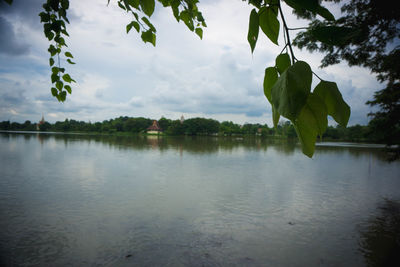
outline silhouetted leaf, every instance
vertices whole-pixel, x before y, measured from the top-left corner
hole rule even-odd
[[[57,81],[56,83],[56,87],[60,92],[62,90],[63,86],[63,82],[59,81]]]
[[[303,107],[307,101],[308,96],[311,90],[312,74],[311,68],[307,63],[302,61],[299,61],[294,64],[284,71],[275,84],[272,88],[271,94],[272,98],[272,102],[279,114],[293,121],[295,120]]]
[[[156,43],[156,37],[154,33],[150,30],[147,31],[143,32],[142,31],[141,37],[144,42],[149,42],[153,44],[154,47]]]
[[[52,87],[51,90],[51,92],[53,96],[57,96],[58,94],[58,92],[56,88]]]
[[[201,40],[203,36],[203,30],[201,28],[197,28],[196,27],[195,32],[200,38]]]
[[[276,59],[276,67],[279,73],[282,74],[291,64],[290,58],[288,54],[286,53],[282,54],[280,54]]]
[[[259,14],[259,24],[262,30],[271,41],[277,45],[278,45],[277,39],[278,39],[279,34],[280,24],[277,18],[277,14],[273,8],[269,7],[264,7],[259,10],[258,16]]]
[[[154,32],[156,32],[156,29],[146,17],[142,17],[142,19],[145,23],[148,27],[149,26],[150,29]]]
[[[276,82],[278,79],[278,75],[277,70],[273,67],[269,67],[265,69],[264,83],[263,81],[263,83],[264,93],[269,102],[272,103],[271,96],[271,91],[273,86]]]
[[[250,14],[249,22],[249,26],[247,39],[249,43],[251,48],[251,52],[253,53],[257,42],[259,31],[259,17],[257,12],[256,9],[253,9]]]
[[[319,4],[318,0],[284,0],[289,6],[295,9],[301,10],[303,8],[312,12],[312,13],[316,13],[318,8]]]
[[[153,14],[155,6],[155,1],[153,0],[140,0],[140,6],[143,11],[146,15],[150,17]]]
[[[72,92],[71,86],[67,85],[64,86],[64,87],[67,91],[70,95]]]
[[[309,157],[312,157],[314,153],[316,139],[318,135],[322,135],[325,131],[328,123],[327,118],[327,112],[326,107],[323,101],[318,95],[310,94],[305,104],[296,120],[293,123],[302,146],[303,153]]]
[[[350,108],[344,100],[335,82],[321,81],[314,90],[314,94],[319,96],[324,102],[327,108],[328,115],[332,116],[336,122],[340,124],[341,126],[346,127],[351,113]]]
[[[321,16],[327,20],[332,21],[336,20],[335,19],[332,13],[327,9],[319,5],[316,10],[317,14]]]

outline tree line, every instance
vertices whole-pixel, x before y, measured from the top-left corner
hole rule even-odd
[[[248,136],[275,137],[296,138],[296,132],[293,124],[289,121],[282,121],[275,127],[270,127],[266,124],[253,123],[246,123],[242,125],[229,121],[220,122],[214,119],[200,118],[192,118],[184,120],[173,120],[162,117],[157,121],[164,135],[201,135],[224,136]],[[101,122],[87,122],[70,119],[53,123],[45,122],[41,124],[32,123],[29,119],[23,123],[4,121],[0,122],[0,130],[11,131],[31,131],[60,132],[77,132],[107,134],[145,134],[148,127],[151,126],[154,120],[142,117],[132,117],[122,116],[117,118],[112,119]],[[373,142],[382,142],[384,138],[369,125],[363,126],[359,124],[345,128],[340,126],[328,126],[326,131],[323,135],[321,139],[330,140],[360,141]]]

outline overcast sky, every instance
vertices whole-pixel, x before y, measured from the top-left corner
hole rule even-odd
[[[251,9],[246,3],[239,0],[201,0],[199,7],[208,25],[201,40],[182,23],[177,23],[170,10],[158,4],[151,20],[157,29],[157,45],[144,44],[134,29],[127,36],[125,28],[132,18],[116,6],[114,1],[107,7],[107,0],[70,0],[70,10],[68,14],[71,24],[67,26],[70,37],[66,40],[70,50],[75,57],[76,65],[63,64],[77,83],[73,85],[72,95],[68,95],[66,103],[59,103],[51,94],[50,69],[48,63],[48,41],[44,36],[38,15],[44,0],[14,0],[11,8],[0,0],[0,121],[7,120],[22,122],[26,120],[37,122],[43,114],[47,121],[52,122],[68,119],[88,121],[102,121],[121,116],[142,117],[158,119],[162,116],[176,120],[182,115],[187,118],[200,116],[220,120],[230,120],[241,124],[247,122],[272,125],[270,105],[263,94],[262,82],[265,68],[274,65],[275,58],[282,49],[283,40],[279,40],[281,47],[275,46],[261,33],[253,56],[247,41],[248,19]],[[383,87],[368,70],[341,64],[322,69],[318,68],[322,56],[295,49],[296,57],[309,63],[313,70],[323,79],[337,82],[345,100],[351,107],[350,125],[367,123],[371,108],[365,105],[366,101],[372,98],[373,92]],[[305,26],[306,22],[298,21],[286,7],[289,27]]]

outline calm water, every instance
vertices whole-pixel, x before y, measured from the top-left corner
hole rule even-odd
[[[179,138],[102,137],[78,135],[22,134],[0,133],[0,265],[15,266],[365,266],[365,259],[360,247],[361,234],[371,219],[380,212],[377,208],[384,199],[400,199],[400,163],[386,163],[378,148],[342,144],[338,146],[330,144],[318,146],[313,160],[303,156],[298,145],[286,142],[274,142],[256,139]]]

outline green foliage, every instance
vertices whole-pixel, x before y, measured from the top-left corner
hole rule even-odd
[[[259,17],[257,12],[256,9],[253,9],[250,14],[249,25],[248,35],[247,38],[251,48],[252,53],[253,53],[257,42],[259,31]]]
[[[271,91],[273,86],[276,82],[278,79],[278,75],[277,70],[273,67],[269,67],[265,69],[264,84],[263,82],[264,93],[269,102],[272,104]]]
[[[283,116],[293,121],[296,119],[306,102],[311,89],[312,75],[311,69],[307,63],[302,61],[298,61],[284,72],[282,74],[272,88],[271,97],[272,95],[272,102],[277,111]]]
[[[303,107],[300,113],[294,123],[295,128],[299,138],[302,144],[302,149],[303,153],[312,158],[314,152],[315,146],[315,141],[318,135],[322,136],[326,129],[328,124],[326,107],[319,97],[314,94],[310,94],[305,105]]]
[[[291,61],[289,55],[290,54],[285,53],[284,54],[280,54],[276,59],[276,64],[275,66],[278,71],[280,75],[291,65]]]
[[[67,11],[69,7],[69,0],[47,0],[43,5],[44,11],[39,14],[40,20],[43,24],[44,34],[52,44],[49,45],[48,51],[50,55],[49,62],[50,67],[52,67],[51,81],[54,87],[51,88],[51,93],[59,102],[65,102],[67,93],[71,93],[71,89],[70,85],[66,84],[61,81],[61,74],[64,82],[69,83],[76,82],[70,76],[69,74],[65,73],[65,69],[60,67],[61,63],[60,58],[62,51],[67,46],[63,36],[68,36],[68,33],[66,29],[66,23],[69,23],[67,16]],[[69,58],[73,58],[73,55],[67,51],[63,54],[67,57],[67,62],[71,64],[76,64],[69,59]],[[57,66],[53,65],[57,62]]]
[[[330,115],[343,126],[347,125],[350,114],[350,108],[344,101],[335,83],[322,81],[312,94],[311,88],[313,71],[306,62],[300,61],[294,56],[288,28],[279,1],[274,0],[248,2],[255,7],[250,15],[248,38],[252,53],[256,45],[258,34],[258,25],[264,33],[273,43],[278,45],[278,40],[280,25],[278,18],[278,12],[283,25],[284,33],[285,47],[275,60],[275,66],[266,68],[263,85],[264,93],[272,107],[273,126],[278,127],[280,115],[290,120],[294,126],[302,146],[303,153],[310,157],[313,156],[317,136],[322,136],[326,129],[328,123],[327,116]],[[318,0],[284,0],[297,13],[313,16],[319,15],[330,21],[334,21],[333,15],[325,8],[321,6]],[[322,27],[315,30],[323,42],[341,42],[342,39],[349,38],[349,34],[346,29]],[[335,39],[334,32],[339,36],[339,40]],[[282,52],[286,49],[286,53]]]
[[[400,70],[398,62],[400,61],[400,48],[396,42],[400,35],[400,17],[397,9],[389,7],[386,1],[368,0],[351,0],[342,2],[342,16],[335,21],[322,21],[314,18],[305,31],[299,32],[293,43],[300,48],[305,48],[311,51],[317,51],[325,53],[321,66],[325,67],[345,60],[350,66],[355,65],[368,68],[377,75],[377,79],[383,84],[384,88],[375,93],[372,101],[368,101],[367,104],[380,107],[378,111],[370,114],[372,118],[369,125],[374,133],[376,139],[387,144],[393,158],[400,158],[400,92]],[[302,18],[305,14],[299,14]]]
[[[314,90],[314,94],[319,96],[324,102],[326,106],[328,115],[332,116],[337,123],[342,126],[346,128],[350,114],[350,107],[345,103],[339,90],[334,82],[321,81]]]
[[[267,7],[262,7],[259,11],[258,13],[259,17],[259,23],[260,27],[265,34],[274,44],[278,45],[278,39],[280,27],[280,24],[277,18],[277,10],[275,7],[269,6]]]

